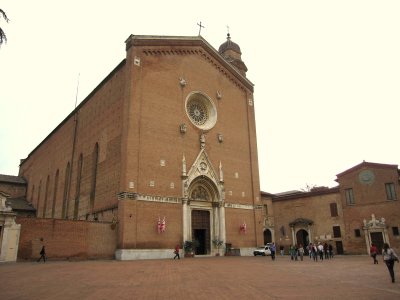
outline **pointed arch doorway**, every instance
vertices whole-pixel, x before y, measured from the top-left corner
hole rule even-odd
[[[195,255],[202,255],[209,254],[211,251],[210,234],[211,236],[210,225],[210,212],[206,210],[199,210],[195,209],[197,210],[192,210],[192,237],[194,242],[195,248]]]
[[[190,184],[188,188],[188,198],[183,208],[184,214],[184,241],[188,240],[194,242],[194,251],[196,255],[208,255],[217,253],[218,250],[212,241],[219,240],[225,242],[225,216],[224,207],[221,200],[221,195],[217,186],[213,181],[206,177],[201,176],[194,179]]]

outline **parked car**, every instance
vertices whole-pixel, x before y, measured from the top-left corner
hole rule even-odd
[[[270,256],[271,254],[270,245],[266,245],[264,246],[255,248],[253,252],[254,256],[260,255],[265,256]]]

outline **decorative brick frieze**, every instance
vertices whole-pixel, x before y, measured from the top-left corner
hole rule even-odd
[[[178,197],[169,197],[161,196],[147,195],[143,195],[136,193],[122,192],[118,194],[118,200],[129,200],[148,201],[153,202],[174,203],[181,203],[182,199]]]
[[[201,49],[183,49],[185,48],[178,49],[174,49],[166,48],[168,49],[152,48],[148,48],[141,51],[147,56],[157,56],[180,55],[199,55],[209,63],[232,82],[239,88],[244,91],[246,90],[244,86],[230,74],[232,73],[227,70],[210,55],[206,52]]]

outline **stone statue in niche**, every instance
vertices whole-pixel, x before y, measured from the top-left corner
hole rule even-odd
[[[200,138],[200,148],[203,149],[205,148],[205,144],[206,142],[204,133],[201,133]]]
[[[179,82],[182,87],[186,86],[187,85],[187,81],[182,77],[180,79],[179,77]]]
[[[187,127],[185,123],[182,123],[180,126],[180,131],[182,134],[186,133],[187,129]]]

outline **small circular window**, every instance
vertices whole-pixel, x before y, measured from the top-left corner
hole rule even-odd
[[[186,98],[186,112],[189,118],[194,125],[203,130],[209,130],[215,125],[217,118],[216,108],[210,98],[204,94],[200,92],[193,92]]]

